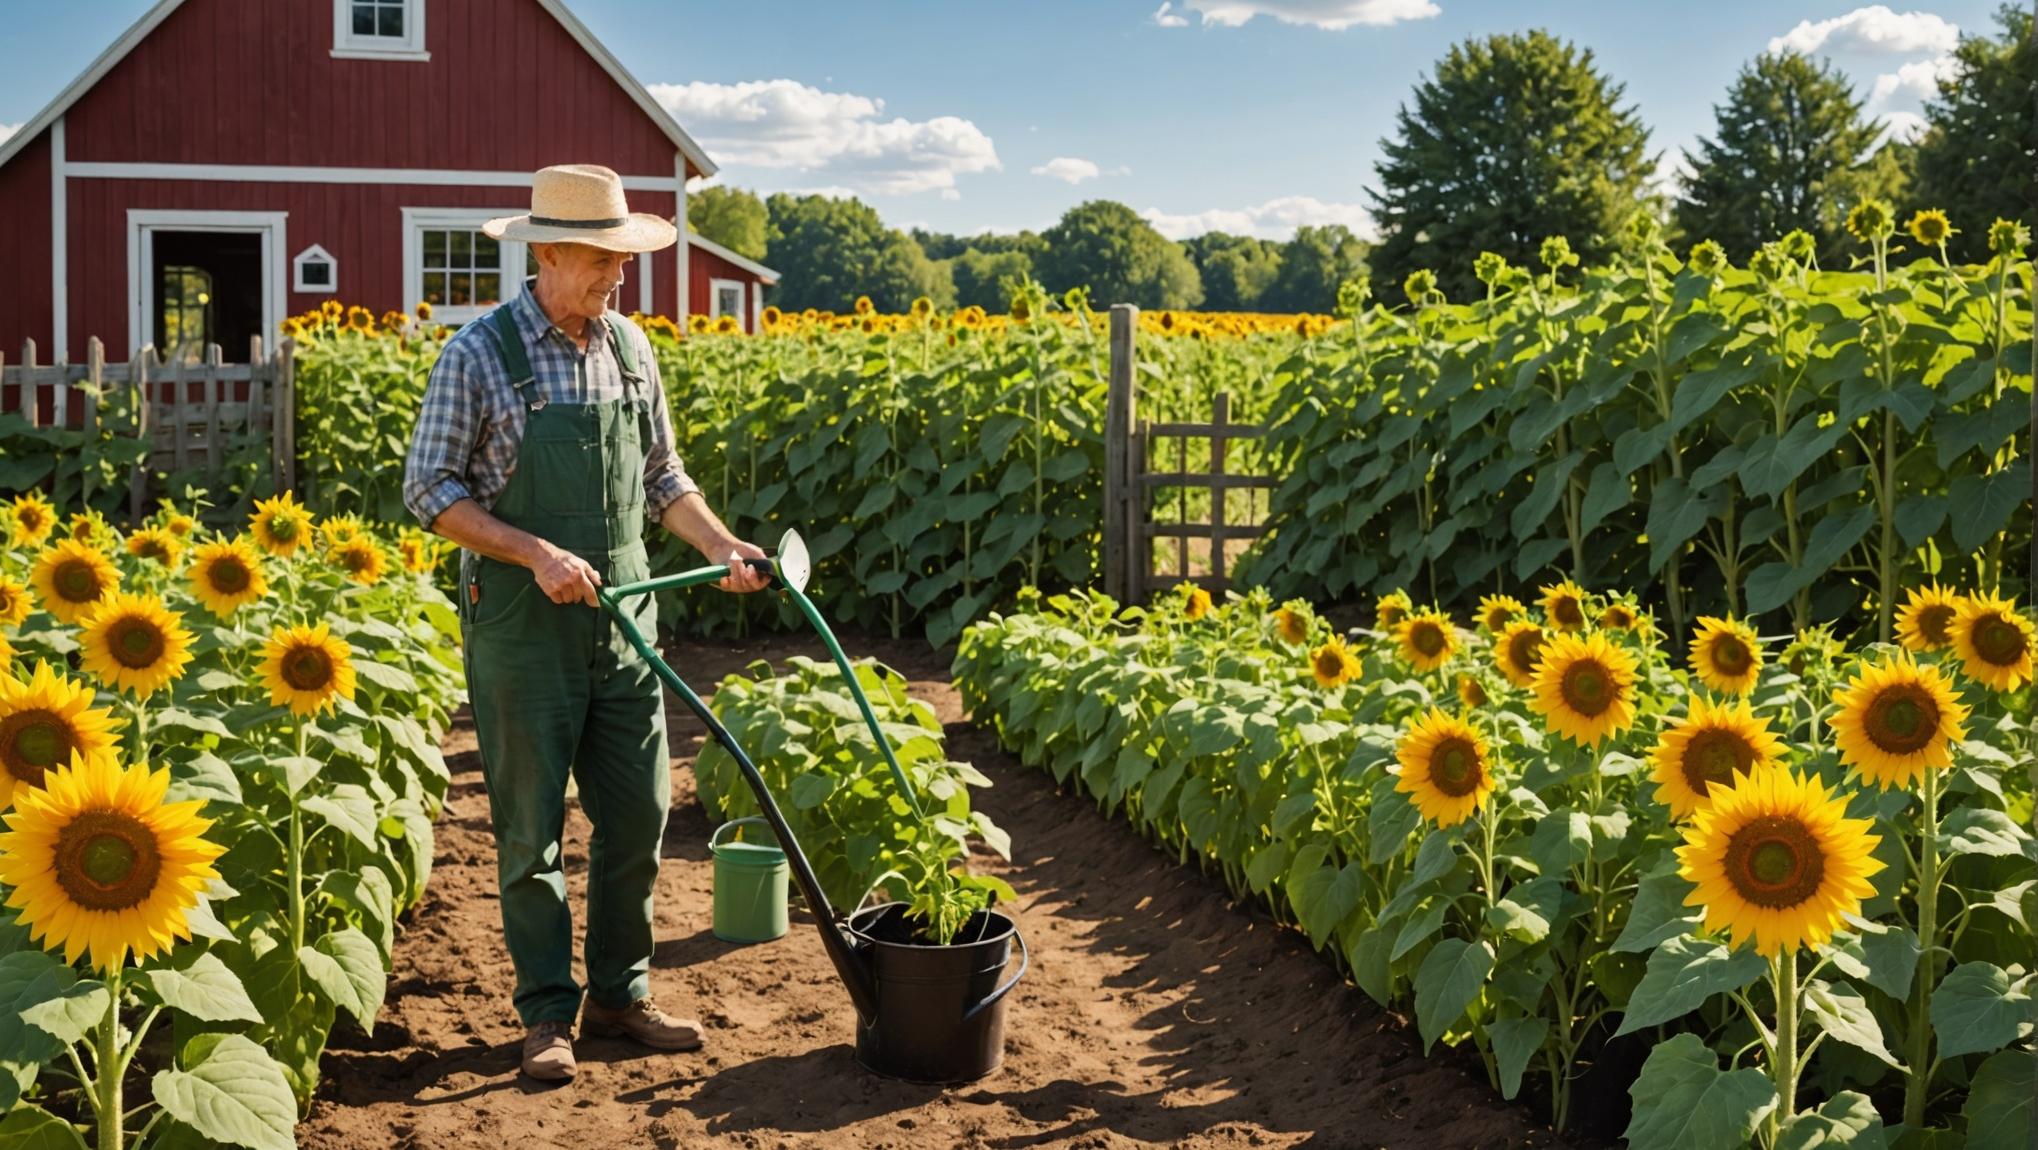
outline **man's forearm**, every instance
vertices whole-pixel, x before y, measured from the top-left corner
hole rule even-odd
[[[665,506],[660,522],[665,528],[717,562],[725,560],[729,549],[737,540],[709,507],[704,497],[697,491],[691,491]]]
[[[532,568],[544,554],[543,541],[536,536],[510,525],[495,517],[470,497],[452,504],[433,520],[431,530],[469,550],[504,562]]]

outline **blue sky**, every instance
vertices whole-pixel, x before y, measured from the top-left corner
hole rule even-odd
[[[1741,0],[1261,0],[1023,0],[996,4],[955,0],[857,0],[694,3],[669,0],[569,0],[575,12],[723,164],[722,181],[754,189],[855,192],[893,223],[960,232],[1046,227],[1071,205],[1098,196],[1125,201],[1176,237],[1215,227],[1284,239],[1298,223],[1341,221],[1365,230],[1365,192],[1398,107],[1454,41],[1539,26],[1589,49],[1640,113],[1666,163],[1712,127],[1713,109],[1742,63],[1776,43],[1796,44],[1841,66],[1876,113],[1909,131],[1956,32],[1992,33],[1995,0],[1932,0],[1924,7]],[[59,5],[0,0],[8,42],[37,44],[35,54],[4,50],[11,66],[0,73],[0,133],[30,118],[150,4],[150,0],[90,0]]]

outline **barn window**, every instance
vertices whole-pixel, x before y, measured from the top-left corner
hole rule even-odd
[[[710,319],[717,319],[724,315],[734,316],[739,322],[745,318],[745,285],[739,280],[717,278],[710,281]]]
[[[337,291],[337,263],[333,256],[319,245],[313,244],[293,258],[293,290],[298,292],[331,294]]]
[[[426,59],[424,29],[424,0],[334,0],[334,41],[332,55],[342,58]]]
[[[495,210],[404,208],[404,305],[407,309],[422,301],[432,304],[435,321],[454,324],[478,317],[500,302],[522,292],[522,279],[516,272],[529,261],[527,244],[494,240],[483,233],[480,225],[488,218],[516,214],[512,208]]]

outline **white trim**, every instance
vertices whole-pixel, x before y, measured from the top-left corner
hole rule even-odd
[[[687,235],[690,245],[698,247],[752,274],[769,283],[775,284],[781,279],[778,272],[745,257],[696,233],[689,231]]]
[[[665,134],[702,177],[712,176],[719,168],[672,116],[644,87],[568,9],[563,0],[537,0],[559,22],[590,56],[623,88],[625,92]]]
[[[690,243],[682,242],[675,245],[675,255],[677,288],[674,318],[680,331],[686,332],[691,311],[690,288]],[[675,153],[675,172],[673,185],[675,192],[675,226],[682,238],[688,236],[687,216],[688,212],[687,159],[683,153]]]
[[[74,178],[150,179],[237,182],[264,182],[441,186],[497,186],[530,188],[533,174],[527,172],[415,169],[207,164],[93,162],[70,164],[67,173]],[[671,190],[671,177],[622,176],[624,189],[663,192]],[[516,208],[509,213],[514,215],[528,209]]]
[[[261,236],[264,285],[261,330],[266,343],[274,339],[286,314],[286,212],[214,211],[143,209],[127,210],[128,253],[129,359],[152,337],[154,278],[145,271],[153,265],[153,233],[159,230],[178,231],[254,232]]]
[[[403,0],[405,32],[404,37],[360,36],[352,32],[351,23],[353,0],[334,0],[334,36],[330,54],[333,58],[352,59],[424,61],[431,58],[425,47],[424,0]]]
[[[762,328],[761,312],[762,308],[763,283],[754,280],[750,285],[750,314],[749,331],[753,334],[760,332]]]
[[[420,231],[430,227],[479,229],[487,220],[517,213],[517,209],[402,207],[402,255],[403,307],[412,310],[423,297]],[[507,302],[523,292],[527,245],[519,240],[499,240],[501,302]],[[434,305],[433,322],[448,324],[477,318],[489,309],[473,305],[457,307]]]
[[[652,276],[654,264],[651,252],[643,252],[638,255],[637,270],[639,289],[639,304],[637,310],[646,315],[654,314],[654,296]]]
[[[744,300],[747,294],[745,281],[725,278],[713,278],[709,279],[708,313],[710,320],[717,320],[726,314],[733,315],[741,321],[744,308]],[[735,290],[738,301],[735,311],[724,311],[721,302],[721,293],[725,290]]]
[[[336,294],[338,290],[338,264],[336,258],[319,244],[315,243],[292,257],[292,290],[299,293],[318,294]],[[331,269],[327,284],[308,284],[303,275],[305,264],[314,260],[326,263]]]
[[[50,126],[180,5],[184,0],[160,0],[100,55],[53,100],[4,142],[0,142],[0,167],[4,165],[44,129]]]
[[[59,115],[50,127],[51,204],[50,231],[52,248],[53,362],[68,363],[68,248],[65,119]],[[64,426],[69,388],[58,388],[58,426]]]

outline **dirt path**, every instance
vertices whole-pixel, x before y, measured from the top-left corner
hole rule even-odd
[[[847,646],[897,667],[947,723],[951,756],[972,761],[996,782],[976,800],[1012,835],[1016,861],[986,860],[1020,892],[1017,916],[1033,947],[1034,966],[1012,997],[1005,1066],[978,1084],[942,1089],[874,1078],[850,1060],[853,1016],[809,923],[797,919],[788,937],[752,948],[723,944],[710,934],[709,824],[694,799],[690,766],[704,729],[673,701],[674,801],[659,892],[654,990],[667,1007],[708,1022],[704,1052],[658,1056],[612,1040],[581,1040],[578,1081],[543,1089],[517,1075],[520,1032],[508,998],[512,975],[500,935],[492,843],[472,728],[464,715],[446,743],[455,781],[440,827],[438,860],[427,897],[399,937],[388,1003],[373,1036],[336,1031],[321,1094],[298,1137],[310,1150],[505,1147],[997,1148],[1064,1147],[1539,1147],[1563,1145],[1488,1091],[1473,1062],[1422,1057],[1407,1021],[1378,1010],[1299,940],[1192,869],[1183,868],[999,750],[990,736],[965,724],[942,657],[920,644],[857,639]],[[813,642],[778,639],[744,645],[688,644],[667,653],[675,668],[701,691],[757,656],[824,655]],[[588,825],[576,808],[568,818],[568,869],[577,909]]]

